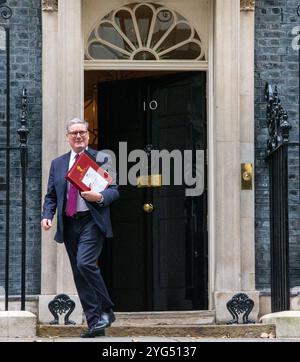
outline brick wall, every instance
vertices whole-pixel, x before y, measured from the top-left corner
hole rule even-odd
[[[255,203],[256,221],[256,287],[263,291],[270,291],[270,240],[269,207],[269,183],[268,166],[265,160],[266,141],[268,133],[266,127],[266,104],[264,100],[264,87],[267,80],[272,86],[278,85],[279,96],[283,106],[288,111],[289,121],[292,126],[290,141],[299,142],[299,117],[298,113],[299,105],[298,66],[298,52],[292,48],[293,35],[292,30],[296,25],[300,25],[300,19],[297,15],[298,0],[256,0],[255,25],[255,122],[256,156],[256,199]],[[289,152],[289,203],[290,225],[290,274],[291,288],[300,284],[300,219],[299,196],[299,155],[298,148],[291,148]]]
[[[40,229],[41,169],[42,112],[41,65],[41,0],[8,0],[7,3],[13,11],[12,18],[5,22],[0,17],[0,22],[8,24],[10,28],[11,66],[11,98],[10,102],[11,110],[11,146],[19,147],[19,139],[16,131],[20,126],[20,111],[22,87],[26,87],[28,91],[29,112],[28,116],[30,133],[29,142],[29,155],[27,185],[27,260],[26,290],[27,294],[38,294],[40,290],[40,254],[41,250],[40,239]],[[21,175],[19,151],[11,151],[11,174],[9,182],[11,201],[10,223],[11,227],[10,238],[10,294],[20,294],[21,260]],[[0,51],[0,147],[6,144],[5,134],[6,130],[5,99],[6,90],[5,81],[5,50]],[[5,192],[0,191],[0,285],[4,286],[5,225]],[[5,185],[5,152],[1,151],[0,156],[0,184]]]

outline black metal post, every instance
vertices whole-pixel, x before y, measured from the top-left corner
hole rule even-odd
[[[281,104],[276,87],[273,93],[272,87],[266,84],[265,93],[266,101],[268,102],[267,111],[267,124],[269,132],[269,137],[267,145],[267,160],[269,164],[270,178],[270,214],[271,254],[271,300],[272,312],[289,310],[290,306],[289,279],[289,232],[288,209],[289,205],[288,198],[288,147],[293,144],[289,144],[289,132],[291,127],[289,123],[287,114]]]
[[[275,152],[271,154],[269,159],[270,167],[270,186],[271,227],[271,304],[272,312],[276,312],[280,311],[289,310],[290,306],[289,281],[289,236],[288,213],[288,144],[283,144]]]
[[[9,282],[9,250],[10,228],[10,181],[9,183],[10,177],[10,35],[9,28],[5,28],[6,34],[6,90],[7,92],[6,99],[6,148],[6,207],[5,224],[6,222],[6,244],[5,267],[5,310],[8,311]]]
[[[22,217],[21,224],[22,230],[21,253],[21,310],[25,310],[25,304],[26,282],[26,181],[27,159],[27,155],[28,151],[27,142],[29,131],[27,127],[27,92],[26,88],[23,88],[22,101],[21,126],[17,131],[19,135],[20,139],[20,157],[21,163],[22,193]]]
[[[6,151],[6,213],[5,218],[6,230],[5,253],[5,310],[8,311],[9,280],[9,247],[10,225],[9,221],[10,213],[10,194],[9,190],[10,170],[10,37],[9,26],[0,24],[5,31],[5,37],[6,59],[6,145],[5,149]],[[5,0],[0,0],[0,16],[3,20],[7,20],[11,18],[12,14],[12,10],[8,6],[3,4],[7,1]]]
[[[299,128],[299,142],[300,140],[300,44],[298,44],[299,49],[298,50],[298,82],[299,91],[298,92],[299,99],[298,104],[298,114],[299,124],[298,122]],[[297,14],[299,18],[300,16],[300,4],[297,9]]]
[[[298,44],[299,49],[298,50],[298,89],[298,98],[299,96],[298,103],[298,123],[299,131],[298,129],[299,135],[299,143],[300,141],[300,41]],[[300,4],[297,9],[297,14],[299,18],[300,16]],[[299,161],[300,159],[300,147],[299,149]],[[300,177],[300,174],[299,175]]]

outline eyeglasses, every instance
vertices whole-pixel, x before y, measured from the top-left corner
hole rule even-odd
[[[68,132],[68,136],[69,134],[72,138],[76,138],[79,133],[80,138],[81,137],[85,137],[87,133],[87,131],[75,131],[71,132]]]

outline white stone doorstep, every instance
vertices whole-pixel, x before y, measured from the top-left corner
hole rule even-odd
[[[285,338],[290,338],[288,337],[296,338],[300,338],[300,311],[283,311],[279,312],[267,314],[261,317],[260,320],[262,323],[269,324],[276,324],[276,335],[279,339],[280,337]]]
[[[37,317],[33,313],[25,311],[0,311],[0,337],[11,337],[18,338],[25,337],[35,337],[36,335]]]

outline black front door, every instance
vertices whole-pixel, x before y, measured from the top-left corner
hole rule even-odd
[[[108,285],[117,310],[122,311],[207,309],[207,198],[206,181],[204,177],[204,190],[200,196],[186,196],[187,185],[178,182],[179,169],[170,156],[170,182],[160,187],[141,188],[131,185],[120,185],[121,199],[112,206],[112,216],[114,231],[114,238],[108,241],[101,262]],[[126,142],[128,154],[135,149],[147,150],[149,155],[151,150],[174,152],[183,157],[183,150],[191,150],[193,155],[191,166],[195,172],[195,149],[206,151],[206,82],[205,73],[182,73],[165,76],[107,82],[99,85],[99,112],[100,148],[113,150],[117,156],[119,161],[125,158],[124,152],[119,155],[119,142]],[[164,165],[160,160],[156,166],[158,174],[162,174]],[[127,167],[128,171],[137,162],[128,162]],[[153,205],[153,211],[148,210],[146,204]],[[121,183],[124,178],[124,171],[121,175]],[[174,168],[178,171],[174,178]],[[185,166],[182,160],[182,171]]]

